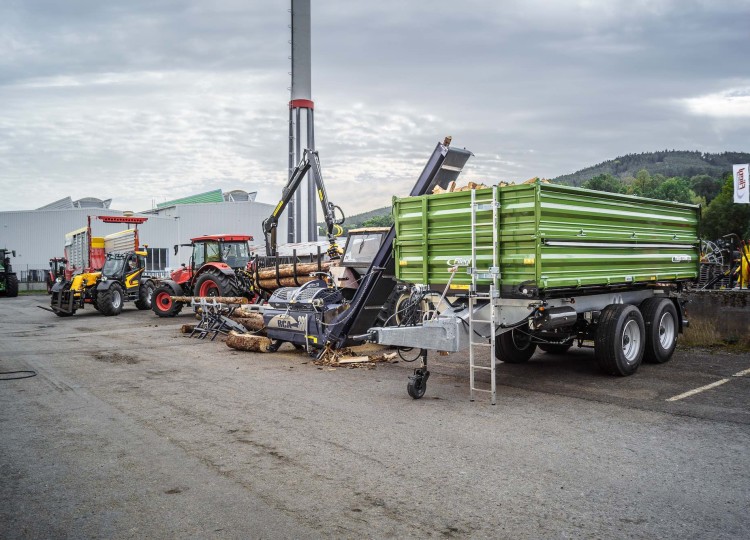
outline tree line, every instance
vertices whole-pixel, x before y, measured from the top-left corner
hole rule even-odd
[[[633,177],[628,176],[620,178],[608,173],[602,173],[583,182],[581,187],[606,192],[626,194],[677,202],[699,204],[703,207],[700,231],[701,237],[709,239],[716,239],[726,234],[734,233],[745,239],[750,238],[750,205],[733,203],[734,184],[731,172],[718,177],[702,174],[696,175],[689,178],[680,176],[668,177],[658,173],[653,175],[643,168]]]

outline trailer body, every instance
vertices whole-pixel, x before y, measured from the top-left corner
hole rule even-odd
[[[699,272],[700,244],[698,236],[699,206],[589,190],[537,181],[532,184],[498,187],[497,192],[500,293],[501,298],[548,298],[595,293],[619,288],[632,289],[647,287],[656,283],[672,283],[697,279]],[[456,261],[471,261],[471,191],[457,192],[395,199],[393,207],[396,236],[394,243],[397,278],[406,282],[438,286],[447,284],[451,276],[450,269]],[[492,267],[493,212],[486,210],[476,212],[476,265],[479,269]],[[451,282],[452,293],[468,289],[471,279],[470,272],[459,272]],[[475,192],[475,202],[488,208],[493,201],[493,189],[482,189]],[[477,284],[487,286],[491,280],[480,278]]]

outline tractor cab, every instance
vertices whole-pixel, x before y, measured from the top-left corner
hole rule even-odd
[[[248,245],[248,241],[252,237],[232,235],[211,235],[192,239],[192,245],[193,249],[191,259],[191,266],[194,270],[200,268],[207,263],[217,263],[224,264],[233,269],[245,269],[250,259]]]
[[[46,281],[48,294],[52,294],[52,288],[59,277],[61,281],[66,279],[66,272],[67,258],[57,257],[49,259],[49,268]]]
[[[112,279],[123,281],[134,274],[142,271],[145,267],[145,257],[146,252],[129,252],[127,253],[112,253],[108,254],[104,265],[101,272],[103,278]]]

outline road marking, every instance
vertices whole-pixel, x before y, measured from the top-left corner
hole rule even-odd
[[[750,368],[734,374],[729,378],[724,378],[709,384],[686,392],[666,399],[666,401],[677,401],[697,394],[702,392],[722,385],[730,381],[732,377],[742,377],[746,375],[750,375]]]
[[[669,398],[665,401],[676,401],[699,393],[719,386],[724,384],[732,380],[727,378],[726,379],[722,379],[710,384],[700,387],[678,395]]]

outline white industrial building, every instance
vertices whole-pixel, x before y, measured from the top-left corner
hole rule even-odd
[[[188,243],[194,237],[209,234],[250,234],[254,239],[253,245],[260,246],[264,244],[262,222],[274,211],[275,205],[255,202],[255,194],[237,190],[225,193],[214,191],[160,204],[155,209],[132,215],[149,218],[139,228],[140,243],[148,245],[149,254],[148,267],[155,272],[166,272],[188,262],[190,249],[182,246],[176,256],[172,246]],[[109,209],[110,200],[86,198],[75,201],[67,197],[36,210],[0,212],[0,247],[16,250],[16,256],[12,260],[13,268],[25,281],[28,271],[42,271],[48,268],[50,258],[64,256],[65,234],[87,225],[88,216],[122,216],[124,211]],[[121,224],[107,224],[92,218],[92,236],[103,236],[127,228]],[[286,220],[279,220],[278,238],[286,238]]]

